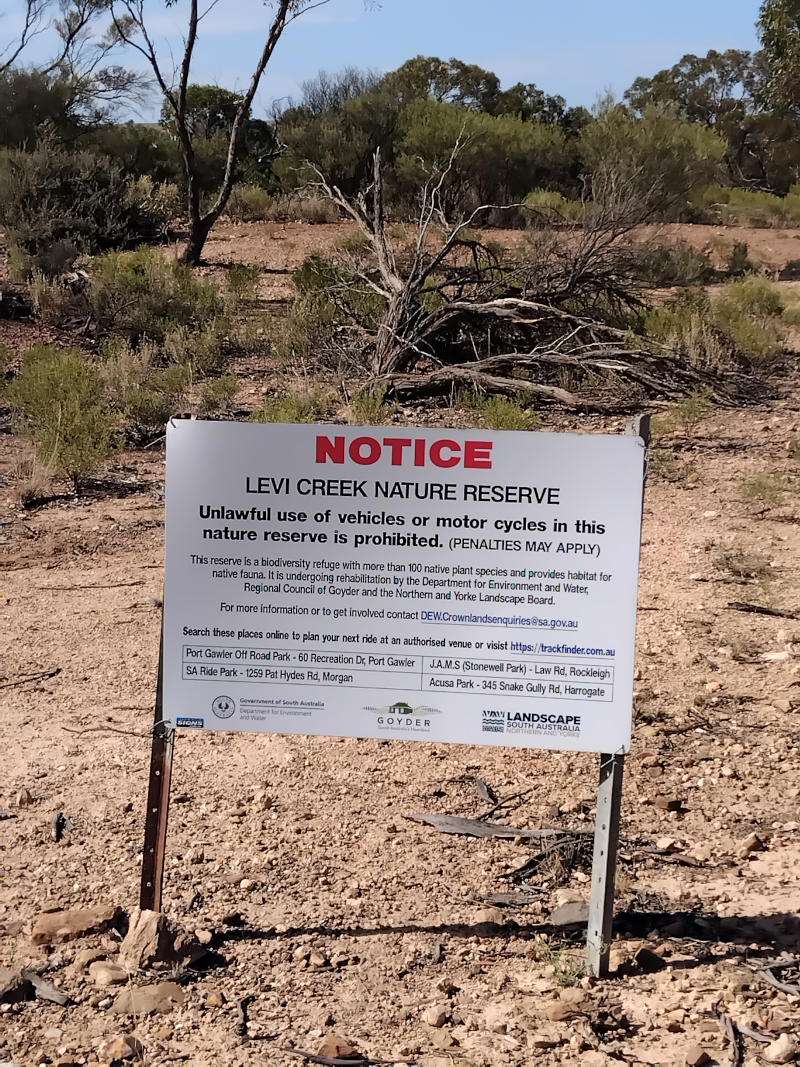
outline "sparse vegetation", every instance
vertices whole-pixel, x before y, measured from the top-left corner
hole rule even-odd
[[[208,378],[201,383],[199,391],[199,413],[206,415],[223,413],[230,410],[238,390],[238,379],[232,375],[224,375],[217,378]]]
[[[462,391],[458,397],[458,402],[472,412],[480,424],[496,430],[532,431],[538,429],[541,424],[540,416],[507,397],[479,395],[474,392]]]
[[[789,487],[785,476],[779,473],[761,472],[745,477],[739,485],[739,493],[743,500],[756,505],[764,509],[770,509],[779,505]]]
[[[277,423],[311,423],[325,420],[335,409],[335,397],[330,390],[304,382],[295,382],[287,385],[286,389],[280,393],[266,398],[253,415],[253,421]]]
[[[32,442],[39,465],[70,478],[76,492],[80,492],[86,480],[112,452],[119,423],[104,397],[100,375],[81,351],[76,349],[59,349],[53,346],[39,346],[27,352],[20,372],[6,393],[20,430]]]
[[[762,580],[769,576],[771,570],[768,558],[763,555],[745,546],[735,544],[720,548],[715,557],[714,561],[718,569],[729,574],[738,580]]]
[[[378,387],[367,387],[358,390],[352,394],[348,402],[348,421],[355,425],[376,425],[387,421],[395,409],[394,405],[386,404],[383,390]]]

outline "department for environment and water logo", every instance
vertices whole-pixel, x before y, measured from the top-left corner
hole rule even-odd
[[[217,697],[212,701],[211,709],[216,718],[227,719],[232,717],[236,709],[236,704],[234,699],[228,696],[222,695]]]

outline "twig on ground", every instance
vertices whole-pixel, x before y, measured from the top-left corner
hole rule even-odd
[[[740,1028],[729,1014],[722,1012],[718,1012],[718,1017],[721,1028],[731,1045],[731,1063],[730,1067],[742,1067],[744,1061],[745,1049]]]
[[[0,689],[10,688],[15,686],[19,686],[52,678],[61,673],[61,667],[38,672],[27,676],[23,676],[6,682],[0,683]]]
[[[734,601],[728,603],[727,607],[732,610],[791,620],[796,620],[800,619],[800,612],[772,608],[747,602],[742,602]]]
[[[95,589],[103,589],[118,588],[144,585],[145,581],[140,579],[131,581],[108,583],[96,583],[73,585],[58,585],[40,586],[34,587],[38,590],[47,591],[75,591]]]

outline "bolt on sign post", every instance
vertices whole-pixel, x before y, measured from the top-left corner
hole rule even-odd
[[[167,431],[166,560],[163,629],[142,877],[141,906],[160,910],[174,733],[179,729],[297,733],[595,752],[602,754],[588,948],[590,970],[599,974],[607,967],[624,755],[631,739],[634,650],[646,432],[610,435],[253,424],[173,420]]]

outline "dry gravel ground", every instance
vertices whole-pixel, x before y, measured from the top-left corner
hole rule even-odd
[[[216,954],[202,967],[131,976],[121,987],[102,987],[89,959],[114,960],[120,940],[112,933],[87,935],[64,944],[34,946],[31,925],[46,908],[136,904],[158,634],[163,532],[162,461],[155,451],[126,454],[116,473],[146,486],[128,496],[58,502],[28,513],[17,508],[12,473],[21,445],[8,435],[2,439],[0,699],[2,703],[0,965],[33,965],[72,998],[64,1007],[40,999],[0,1005],[0,1063],[104,1063],[140,1049],[148,1064],[288,1066],[302,1062],[285,1049],[318,1050],[334,1032],[371,1057],[436,1067],[547,1064],[692,1064],[737,1062],[719,1024],[719,1011],[766,1036],[762,1043],[746,1036],[744,1063],[791,1062],[800,1030],[800,996],[773,988],[757,972],[765,961],[800,951],[800,752],[796,724],[800,706],[800,621],[730,611],[729,601],[748,601],[792,611],[799,607],[800,513],[796,496],[800,410],[791,388],[767,407],[712,415],[658,454],[646,497],[635,737],[626,777],[615,965],[647,947],[627,974],[597,983],[580,977],[580,935],[555,932],[545,923],[553,906],[587,898],[586,871],[552,871],[531,905],[500,911],[482,898],[512,888],[502,877],[532,854],[530,843],[446,836],[403,817],[416,810],[474,816],[487,809],[474,780],[480,777],[502,797],[530,790],[503,818],[513,826],[591,827],[597,761],[594,757],[443,745],[251,735],[180,734],[177,742],[165,896],[166,911],[183,926],[213,935]],[[118,988],[177,980],[184,1002],[147,1016],[113,1013]],[[742,480],[761,471],[795,480],[769,505],[742,497]],[[52,817],[61,810],[72,823],[58,844],[51,839]],[[737,577],[743,550],[757,578]],[[23,684],[22,677],[59,668],[57,676]],[[251,997],[244,1031],[237,1003]],[[128,1033],[136,1042],[107,1044]]]
[[[0,1063],[107,1063],[141,1055],[148,1064],[287,1066],[303,1062],[286,1049],[336,1052],[335,1033],[371,1058],[439,1067],[632,1064],[787,1063],[800,1057],[800,995],[774,988],[758,972],[767,961],[800,954],[800,754],[796,722],[800,707],[800,621],[735,612],[731,600],[798,612],[800,409],[791,380],[769,406],[714,415],[655,449],[645,517],[634,747],[626,771],[614,978],[597,984],[581,977],[581,931],[556,930],[547,921],[554,907],[587,899],[586,869],[548,869],[530,883],[534,903],[501,911],[484,898],[516,888],[502,878],[535,851],[529,843],[444,836],[403,816],[417,810],[474,817],[487,809],[477,778],[503,797],[527,791],[501,818],[515,827],[592,827],[596,757],[455,746],[251,735],[180,735],[177,743],[165,900],[168,915],[215,949],[201,966],[125,976],[122,985],[104,986],[121,943],[115,932],[88,934],[62,944],[33,944],[32,926],[47,909],[136,904],[159,622],[163,527],[163,461],[156,449],[121,456],[111,474],[134,491],[87,501],[64,499],[25,513],[16,504],[21,442],[0,435],[0,871]],[[207,250],[212,264],[243,260],[268,266],[261,297],[282,300],[291,291],[288,273],[311,251],[333,246],[345,226],[222,226]],[[776,271],[800,256],[800,232],[674,226],[669,233],[720,254],[735,240],[747,240],[752,255]],[[6,967],[33,966],[71,998],[64,1007],[40,999],[8,1004]],[[159,1013],[115,1013],[118,994],[168,980],[179,983]],[[30,322],[3,323],[0,338],[17,350],[50,336]],[[241,368],[243,405],[256,404],[272,372],[262,364]],[[739,1058],[720,1027],[720,1011],[752,1031]],[[782,490],[769,500],[743,496],[743,482],[763,472]],[[440,424],[453,413],[406,408],[395,419]],[[62,811],[71,823],[58,844],[52,838],[53,817]],[[583,419],[582,431],[622,430],[621,423]],[[551,416],[546,428],[576,428],[566,417]],[[250,997],[246,1030],[237,1005]]]

